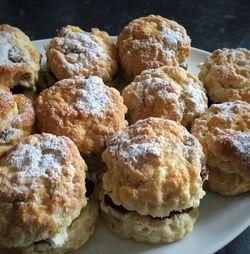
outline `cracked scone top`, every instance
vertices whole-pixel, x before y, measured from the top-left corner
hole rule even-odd
[[[35,103],[36,112],[42,131],[67,136],[74,141],[82,155],[100,154],[105,148],[105,143],[108,138],[127,126],[127,122],[125,119],[126,107],[123,103],[123,99],[119,92],[115,89],[105,85],[101,78],[95,76],[83,77],[78,76],[73,78],[59,81],[53,86],[45,90],[40,94]]]
[[[12,88],[18,85],[31,88],[35,87],[35,84],[38,80],[38,74],[40,67],[40,61],[41,57],[39,51],[26,35],[19,29],[6,24],[2,24],[4,25],[0,25],[0,82],[5,83],[8,87]]]
[[[59,234],[67,240],[67,228],[75,218],[79,216],[81,208],[85,206],[87,202],[85,195],[85,172],[87,169],[86,165],[73,142],[68,138],[63,136],[59,137],[51,134],[38,134],[29,136],[10,150],[7,155],[0,160],[0,212],[1,210],[0,223],[1,228],[0,237],[0,246],[8,248],[26,246],[42,240],[49,240],[55,246],[62,244],[58,239]]]
[[[201,146],[195,137],[188,133],[184,127],[174,121],[157,118],[149,118],[144,120],[140,120],[127,128],[121,133],[113,137],[108,143],[107,149],[104,152],[102,157],[107,167],[103,177],[103,184],[104,192],[109,195],[115,204],[124,206],[128,210],[135,211],[142,215],[150,215],[154,217],[161,217],[168,216],[171,211],[180,211],[187,208],[199,206],[200,200],[205,194],[202,188],[203,181],[200,175],[204,162],[204,157]]]
[[[250,50],[243,48],[232,49],[222,48],[214,51],[211,56],[207,57],[204,62],[200,65],[200,69],[199,78],[204,84],[208,92],[210,99],[214,102],[224,102],[238,100],[242,100],[246,101],[250,104]]]
[[[125,105],[128,107],[128,116],[130,123],[133,123],[140,119],[143,119],[149,117],[159,117],[177,121],[186,127],[190,127],[191,122],[207,109],[207,101],[206,92],[202,84],[197,77],[180,67],[174,66],[164,66],[159,68],[146,70],[134,78],[133,82],[124,89],[122,93]]]
[[[194,121],[191,132],[197,137],[204,148],[204,152],[207,153],[207,164],[213,167],[217,167],[228,173],[238,173],[249,178],[250,181],[250,112],[250,105],[243,101],[235,101],[233,102],[227,102],[220,104],[214,104],[199,118]]]
[[[8,87],[0,83],[0,158],[3,153],[7,151],[12,145],[16,143],[24,137],[30,135],[34,131],[35,119],[35,111],[31,100],[25,96],[21,94],[17,94],[13,95]]]
[[[161,16],[149,15],[149,16],[136,19],[131,21],[128,25],[124,27],[118,38],[117,42],[119,58],[122,66],[126,74],[130,79],[139,74],[146,69],[157,68],[164,65],[182,65],[191,52],[191,41],[186,32],[185,28],[176,22],[162,17]]]
[[[100,77],[105,81],[110,81],[117,70],[116,52],[116,48],[112,41],[111,37],[107,33],[96,28],[93,28],[91,32],[86,32],[77,27],[69,25],[58,30],[58,36],[52,39],[46,49],[46,53],[49,67],[58,80],[69,78],[75,75],[95,75]]]

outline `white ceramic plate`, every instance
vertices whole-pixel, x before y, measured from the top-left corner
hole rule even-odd
[[[120,239],[106,229],[100,220],[99,222],[96,231],[87,244],[74,253],[79,254],[88,253],[95,254],[108,254],[112,253],[127,254],[175,254],[179,253],[198,254],[207,254],[214,253],[232,240],[250,225],[250,218],[249,214],[250,202],[250,197],[249,193],[235,197],[223,197],[209,192],[201,202],[200,211],[200,215],[199,219],[195,225],[193,232],[189,234],[186,238],[176,243],[168,244],[153,245],[138,243],[132,240],[128,240]],[[188,60],[188,70],[197,75],[198,71],[197,65],[210,53],[198,49],[192,48],[192,53]],[[50,41],[48,40],[33,41],[38,47],[43,55],[43,62],[46,62],[46,58],[44,54],[44,45]]]

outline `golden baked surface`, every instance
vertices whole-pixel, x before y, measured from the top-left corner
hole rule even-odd
[[[28,36],[23,33],[19,28],[13,27],[9,25],[4,24],[0,26],[0,82],[5,83],[8,87],[12,88],[15,86],[20,85],[32,88],[38,80],[38,72],[40,68],[40,55],[39,51],[35,46],[30,40]]]
[[[20,94],[13,95],[8,87],[0,83],[0,157],[14,144],[16,143],[24,137],[30,135],[34,131],[35,119],[35,112],[32,101],[24,95]]]
[[[220,104],[214,104],[199,118],[195,120],[191,131],[193,135],[195,135],[203,146],[204,150],[207,155],[207,164],[210,168],[219,170],[227,174],[237,174],[246,179],[250,180],[250,104],[243,101],[234,101],[232,102],[227,102]],[[231,189],[233,185],[227,185],[227,188]],[[216,178],[212,178],[208,181],[211,181]]]
[[[113,75],[116,73],[117,69],[116,52],[116,48],[112,41],[111,37],[105,32],[101,31],[94,27],[90,33],[83,31],[78,27],[68,25],[68,26],[59,29],[58,36],[52,39],[46,49],[46,53],[49,67],[58,80],[69,78],[75,75],[93,75],[101,77],[105,81],[112,80]]]
[[[135,211],[142,215],[150,215],[154,217],[161,217],[168,216],[171,211],[180,211],[185,208],[198,207],[200,200],[205,194],[202,188],[202,180],[200,175],[204,162],[204,157],[201,146],[195,137],[190,134],[184,127],[174,121],[157,118],[147,118],[149,119],[140,120],[112,138],[102,156],[107,168],[102,178],[104,191],[110,196],[115,204],[124,206],[126,209]]]
[[[35,105],[38,120],[40,124],[42,131],[70,137],[76,144],[81,154],[86,155],[94,153],[101,153],[104,149],[106,140],[114,134],[127,126],[127,122],[125,119],[126,107],[123,103],[123,99],[120,94],[116,89],[106,86],[100,78],[95,76],[85,77],[78,76],[71,79],[67,79],[59,81],[53,86],[43,91],[36,100]]]
[[[159,117],[173,120],[180,123],[186,127],[190,126],[191,122],[207,109],[207,101],[206,92],[201,82],[194,75],[180,67],[174,66],[165,66],[160,68],[145,70],[140,75],[136,76],[132,83],[125,88],[122,93],[125,105],[128,107],[128,115],[130,123],[134,123],[138,120],[150,117]]]
[[[87,167],[73,142],[68,138],[63,136],[59,137],[51,134],[39,134],[29,136],[9,150],[7,155],[0,160],[0,225],[1,229],[0,234],[0,246],[8,248],[26,246],[41,240],[48,239],[56,246],[60,246],[62,242],[57,236],[61,234],[67,239],[66,229],[80,213],[82,207],[86,205],[85,191],[85,173]]]
[[[149,15],[149,16],[136,19],[131,21],[128,25],[124,27],[121,33],[118,37],[118,41],[117,42],[119,58],[122,66],[127,76],[131,78],[139,74],[146,69],[157,68],[164,65],[176,65],[183,64],[191,51],[191,41],[186,32],[185,28],[176,22],[162,17],[161,16]]]
[[[207,90],[211,100],[215,102],[222,102],[238,100],[242,100],[246,101],[250,103],[250,50],[242,48],[232,49],[223,48],[215,50],[211,56],[207,57],[200,67],[200,71],[199,78],[204,84]]]

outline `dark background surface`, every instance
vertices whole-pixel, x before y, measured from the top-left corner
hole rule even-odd
[[[29,35],[32,40],[48,38],[55,36],[57,28],[67,24],[79,25],[83,30],[89,30],[93,27],[97,27],[108,32],[111,35],[117,35],[121,30],[131,19],[150,14],[158,14],[171,19],[175,20],[184,26],[192,40],[192,46],[209,51],[224,47],[243,47],[250,48],[250,0],[223,0],[211,1],[207,0],[203,1],[194,0],[188,1],[183,0],[175,1],[162,0],[148,1],[136,0],[90,1],[71,1],[67,0],[63,1],[22,1],[0,0],[0,23],[8,23],[19,28]],[[250,254],[250,227],[237,238],[216,254]]]

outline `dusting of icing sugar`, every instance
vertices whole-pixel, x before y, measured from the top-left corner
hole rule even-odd
[[[12,94],[1,88],[0,89],[0,106],[3,102],[4,106],[5,104],[9,104],[13,102],[13,98]],[[0,113],[3,110],[5,109],[2,107],[0,107]]]
[[[101,78],[95,76],[91,76],[85,79],[83,78],[77,78],[77,83],[81,83],[83,87],[76,89],[76,96],[77,98],[75,104],[76,109],[85,113],[88,112],[89,114],[101,117],[105,112],[110,103],[110,95],[108,90],[104,84]]]
[[[83,31],[81,32],[73,32],[69,33],[64,37],[57,37],[58,42],[64,54],[67,61],[63,64],[72,75],[79,73],[84,68],[90,69],[90,71],[93,67],[93,60],[100,58],[105,59],[106,55],[102,48],[98,43],[94,36],[89,33]]]
[[[181,32],[170,29],[167,25],[163,24],[161,24],[161,35],[163,39],[164,44],[174,46],[178,44],[178,43],[183,44],[184,42],[184,37],[182,33]]]
[[[208,104],[204,103],[206,97],[205,93],[202,89],[202,88],[196,85],[189,83],[185,83],[185,88],[188,94],[188,97],[192,102],[196,112],[203,112],[207,109],[207,105]]]
[[[135,40],[134,43],[137,49],[138,48],[139,48],[147,50],[151,48],[153,48],[159,50],[160,52],[164,52],[165,56],[166,56],[169,58],[175,58],[175,52],[171,49],[167,47],[155,39],[155,38],[150,37],[146,39]],[[148,68],[155,68],[155,64],[153,61],[149,61],[148,64]],[[131,51],[130,54],[132,54]],[[128,52],[129,54],[129,51]]]
[[[62,137],[58,137],[50,134],[46,134],[46,136],[40,141],[33,144],[18,143],[17,148],[5,157],[11,167],[15,168],[14,179],[15,177],[18,187],[21,192],[25,191],[27,184],[30,188],[40,177],[52,178],[57,177],[63,174],[63,168],[61,162],[66,155],[63,148],[67,147],[66,141]]]
[[[18,139],[16,138],[21,137],[22,133],[23,133],[22,130],[16,128],[8,127],[1,131],[0,129],[0,144],[5,144],[9,143],[14,139]]]
[[[228,102],[220,104],[213,104],[210,108],[214,110],[211,112],[215,112],[219,115],[228,119],[231,119],[234,114],[237,114],[233,111],[240,112],[242,109],[241,101],[234,101],[232,102]]]
[[[250,166],[250,131],[246,132],[243,132],[236,135],[234,142],[236,144],[237,148],[237,149],[242,157],[243,157],[245,162],[247,162]]]
[[[6,65],[7,64],[12,64],[10,65],[17,64],[21,64],[9,60],[12,59],[19,59],[20,57],[20,50],[19,50],[10,43],[10,41],[13,35],[9,32],[4,32],[0,34],[0,65],[2,64]]]
[[[117,151],[117,147],[119,149],[118,152],[121,159],[125,164],[136,163],[139,159],[142,160],[142,159],[147,157],[151,157],[151,160],[161,161],[161,158],[163,154],[162,152],[164,147],[166,143],[166,138],[160,135],[149,140],[145,140],[145,142],[137,143],[139,142],[133,143],[133,140],[129,139],[129,135],[126,133],[122,133],[118,138],[119,146],[112,146],[111,144],[110,150],[111,154],[115,155]]]

